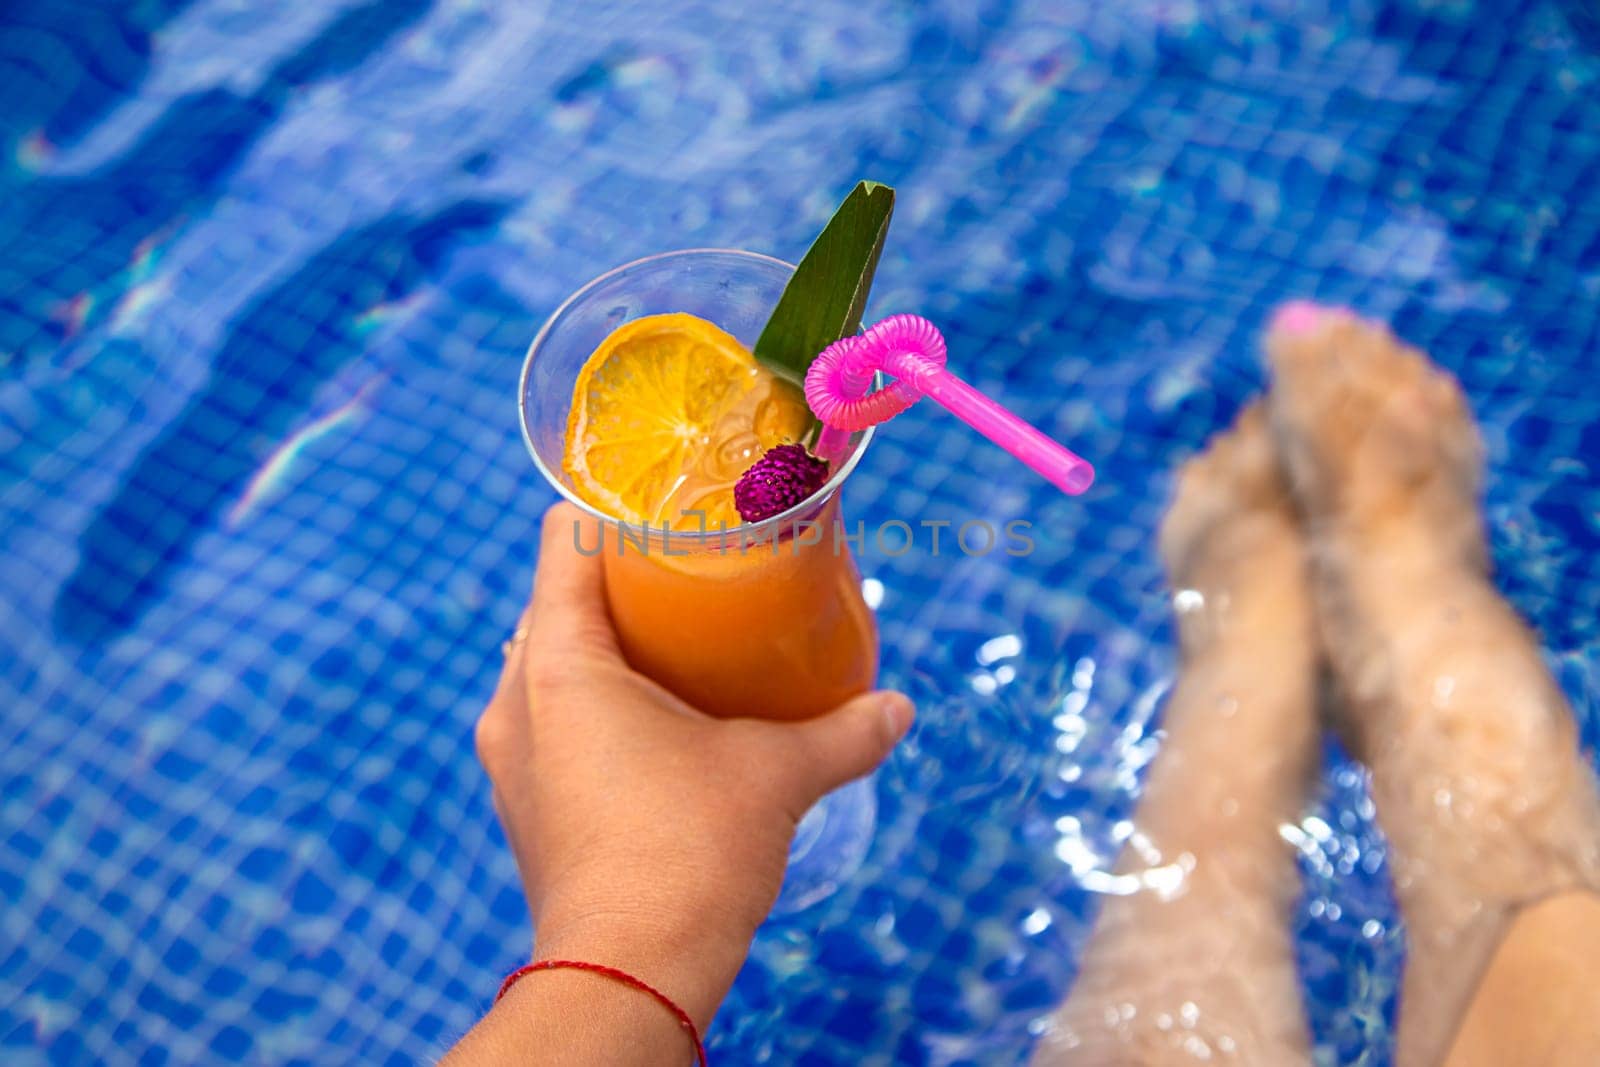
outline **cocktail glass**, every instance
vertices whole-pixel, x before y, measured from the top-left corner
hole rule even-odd
[[[601,552],[610,616],[628,663],[700,710],[714,716],[796,720],[825,712],[874,684],[878,654],[876,628],[849,548],[853,534],[839,517],[839,491],[861,458],[874,431],[855,434],[834,461],[828,482],[804,502],[763,522],[724,529],[666,529],[626,522],[592,507],[575,492],[562,464],[572,393],[581,369],[604,339],[621,324],[646,315],[685,312],[708,320],[752,348],[795,268],[781,260],[745,251],[696,249],[651,256],[612,270],[582,287],[558,308],[529,347],[520,382],[521,423],[529,450],[542,473],[563,496],[601,521],[602,539],[579,549]],[[797,834],[780,909],[804,906],[822,897],[859,863],[870,839],[876,804],[869,784],[860,783],[834,793],[808,815]]]

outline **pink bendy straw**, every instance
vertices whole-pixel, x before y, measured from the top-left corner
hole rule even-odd
[[[1092,466],[946,370],[946,343],[934,324],[916,315],[900,314],[883,320],[861,334],[840,339],[817,356],[806,375],[804,389],[809,406],[825,427],[818,441],[818,455],[831,460],[843,452],[850,433],[881,423],[905,411],[921,396],[929,397],[1068,494],[1078,495],[1088,489],[1095,478]],[[867,393],[878,370],[892,375],[896,381],[875,393]]]

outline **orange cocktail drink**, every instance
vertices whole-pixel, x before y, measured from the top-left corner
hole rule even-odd
[[[702,710],[723,717],[805,718],[831,708],[871,687],[877,668],[876,630],[872,614],[861,597],[860,580],[846,543],[833,550],[838,507],[836,496],[810,511],[805,518],[763,531],[749,528],[693,545],[674,534],[656,538],[647,555],[632,537],[619,546],[612,537],[606,543],[605,574],[613,621],[630,664]]]
[[[810,418],[797,388],[755,363],[749,352],[793,271],[789,264],[752,253],[698,250],[651,257],[610,272],[587,285],[557,310],[530,348],[520,388],[524,431],[537,464],[562,494],[601,520],[603,535],[580,534],[579,550],[602,555],[610,614],[630,664],[701,710],[717,716],[796,719],[818,714],[873,686],[877,663],[877,637],[839,512],[839,492],[872,434],[859,434],[832,457],[815,490],[781,513],[754,523],[743,522],[733,503],[733,483],[764,451],[801,438]]]

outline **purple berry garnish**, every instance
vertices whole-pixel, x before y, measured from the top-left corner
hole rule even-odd
[[[827,461],[810,455],[800,444],[784,444],[768,450],[741,476],[734,489],[734,497],[737,510],[744,522],[755,523],[777,515],[801,502],[821,488],[827,481],[829,466]]]

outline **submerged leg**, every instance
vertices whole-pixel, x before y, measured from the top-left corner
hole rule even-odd
[[[1576,941],[1600,939],[1600,907],[1585,908],[1585,890],[1600,886],[1600,811],[1592,773],[1579,756],[1574,721],[1541,659],[1535,637],[1491,583],[1477,499],[1481,447],[1456,383],[1386,330],[1349,315],[1300,304],[1282,311],[1267,344],[1273,375],[1269,419],[1311,540],[1318,624],[1343,702],[1343,724],[1353,749],[1372,771],[1379,820],[1390,843],[1396,889],[1407,926],[1409,957],[1402,993],[1398,1061],[1404,1067],[1441,1063],[1481,981],[1484,991],[1471,1013],[1519,1050],[1507,1062],[1529,1063],[1541,1035],[1562,1024],[1552,1016],[1574,988],[1582,991],[1590,1020],[1600,1016],[1600,961],[1561,952],[1550,922],[1522,909],[1566,891],[1581,890],[1565,904],[1553,900]],[[1506,1001],[1506,990],[1520,987],[1540,1009]],[[1582,1062],[1600,1062],[1600,1047],[1588,1045]]]
[[[1163,718],[1166,736],[1136,814],[1137,832],[1118,863],[1118,872],[1136,892],[1107,899],[1076,984],[1034,1057],[1037,1065],[1161,1064],[1206,1061],[1281,1067],[1308,1062],[1308,1041],[1287,920],[1299,883],[1293,851],[1278,834],[1281,823],[1298,818],[1314,773],[1318,732],[1314,704],[1316,655],[1303,549],[1260,410],[1253,408],[1184,470],[1160,543],[1175,590],[1183,661]]]

